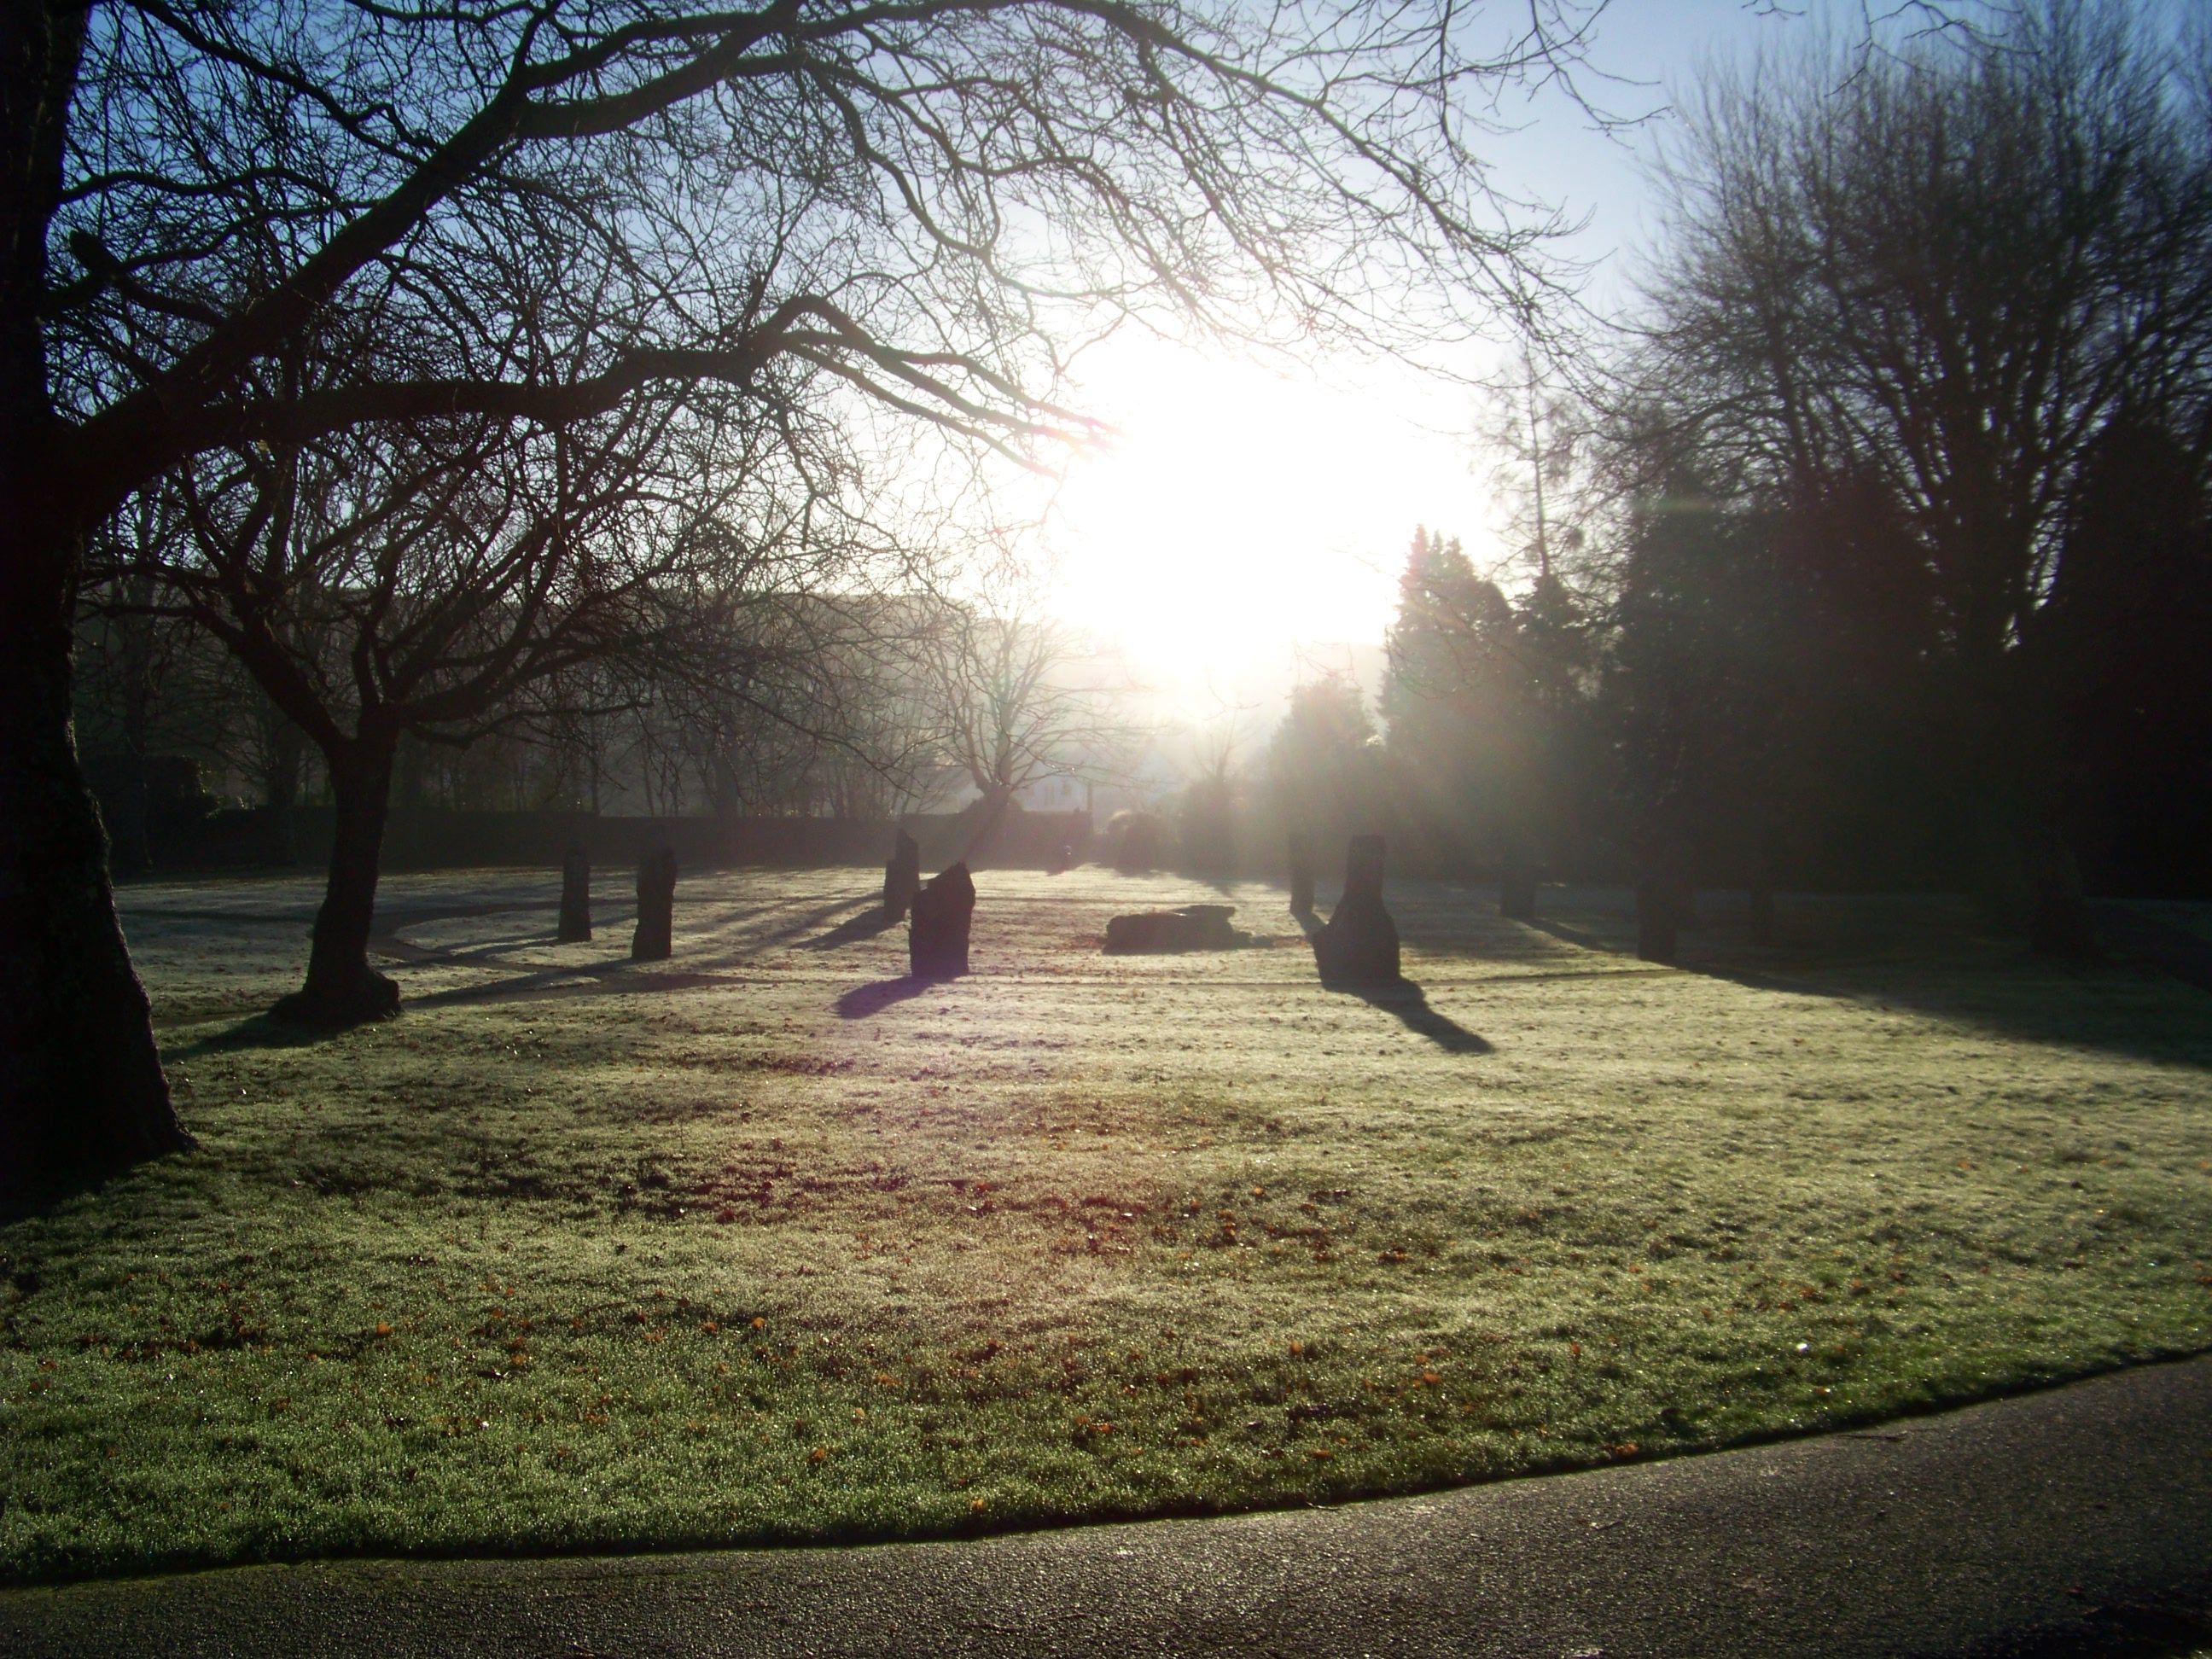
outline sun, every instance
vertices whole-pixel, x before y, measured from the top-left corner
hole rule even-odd
[[[1112,443],[1072,463],[1048,532],[1056,558],[1056,608],[1156,674],[1224,673],[1311,645],[1378,642],[1390,618],[1403,550],[1417,523],[1438,526],[1474,539],[1489,510],[1486,487],[1474,476],[1471,404],[1464,393],[1403,369],[1282,373],[1248,360],[1133,341],[1085,362],[1082,406],[1115,426]]]

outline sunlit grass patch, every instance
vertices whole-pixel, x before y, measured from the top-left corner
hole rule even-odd
[[[301,1043],[251,1019],[298,971],[310,884],[215,883],[134,889],[125,899],[185,1115],[204,1148],[0,1229],[0,1564],[15,1578],[334,1552],[611,1547],[878,1536],[1319,1499],[1662,1453],[1835,1425],[2212,1345],[2212,998],[2124,967],[2070,974],[2026,963],[1928,902],[1820,902],[1784,907],[1785,944],[1753,951],[1720,902],[1678,974],[1619,954],[1626,916],[1602,896],[1549,895],[1543,929],[1502,922],[1452,888],[1394,889],[1425,1003],[1324,993],[1272,889],[1232,892],[1260,946],[1220,957],[1105,958],[1085,945],[1115,910],[1212,895],[1172,878],[985,872],[973,979],[922,989],[902,982],[903,932],[868,932],[866,873],[719,874],[684,884],[675,961],[634,969],[614,904],[594,945],[553,945],[550,881],[503,873],[399,878],[386,899],[410,1011],[392,1024]]]

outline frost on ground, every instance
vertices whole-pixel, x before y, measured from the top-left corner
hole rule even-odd
[[[1323,991],[1280,888],[1085,871],[981,872],[971,977],[925,987],[904,979],[904,929],[879,926],[871,871],[723,872],[684,878],[672,961],[629,964],[628,872],[602,872],[592,944],[556,945],[556,872],[468,872],[387,878],[377,944],[408,1001],[395,1023],[313,1038],[253,1018],[298,979],[319,884],[306,878],[179,881],[126,889],[123,903],[185,1116],[203,1149],[0,1227],[0,1568],[16,1578],[333,1552],[603,1547],[876,1536],[1317,1499],[1665,1453],[1845,1424],[2212,1343],[2212,996],[2124,963],[2082,971],[2028,963],[1942,900],[1785,900],[1778,947],[1748,946],[1740,908],[1711,897],[1679,971],[1637,962],[1621,895],[1550,891],[1535,927],[1500,921],[1483,890],[1393,882],[1411,988],[1369,996]],[[1103,957],[1109,915],[1194,902],[1233,902],[1253,946],[1218,956]]]

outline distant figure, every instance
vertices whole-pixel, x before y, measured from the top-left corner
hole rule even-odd
[[[920,851],[916,840],[902,828],[896,833],[892,857],[886,866],[883,894],[883,912],[887,920],[894,922],[905,917],[921,884],[919,870]]]
[[[1328,922],[1311,936],[1317,967],[1323,984],[1364,985],[1395,983],[1401,980],[1399,938],[1395,926],[1382,899],[1385,849],[1382,836],[1355,836],[1350,842],[1343,892]]]
[[[556,940],[564,943],[588,941],[593,937],[590,915],[590,867],[587,854],[580,843],[572,843],[567,850],[562,865],[562,887]]]
[[[668,959],[672,954],[672,902],[677,878],[677,862],[672,848],[665,844],[640,860],[636,885],[638,913],[630,958],[635,962]]]
[[[946,979],[963,975],[969,972],[969,941],[976,891],[964,861],[947,867],[915,895],[911,907],[909,930],[910,973],[916,979]]]
[[[1171,910],[1115,916],[1109,921],[1103,950],[1106,954],[1150,954],[1236,949],[1249,942],[1249,935],[1231,928],[1228,921],[1236,907],[1219,904],[1198,904]]]
[[[1073,867],[1074,860],[1073,844],[1068,842],[1063,842],[1059,844],[1048,859],[1046,872],[1052,877],[1063,873]]]
[[[1288,836],[1291,894],[1290,908],[1294,915],[1309,915],[1314,911],[1316,879],[1310,837],[1304,833],[1293,831]]]

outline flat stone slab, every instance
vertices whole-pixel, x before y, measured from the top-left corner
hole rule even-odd
[[[1223,904],[1196,904],[1170,910],[1132,914],[1114,917],[1109,921],[1103,949],[1106,954],[1162,954],[1235,949],[1249,943],[1250,936],[1231,927],[1229,919],[1237,907]]]

